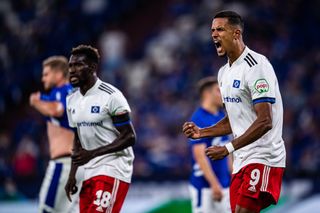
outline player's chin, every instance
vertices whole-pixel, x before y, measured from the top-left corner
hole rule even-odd
[[[217,51],[217,55],[220,57],[224,57],[226,54],[226,52],[224,51]]]
[[[79,87],[80,85],[80,81],[76,78],[77,79],[73,78],[74,79],[70,80],[70,84],[74,87]]]
[[[80,84],[78,83],[70,83],[73,88],[80,87]]]
[[[49,91],[50,89],[50,87],[46,85],[44,85],[44,89],[45,91]]]

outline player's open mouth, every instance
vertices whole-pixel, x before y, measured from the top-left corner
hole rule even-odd
[[[74,82],[78,80],[78,78],[74,76],[71,76],[70,78],[70,82]]]
[[[221,43],[218,41],[213,42],[215,43],[216,49],[220,48],[221,47]]]

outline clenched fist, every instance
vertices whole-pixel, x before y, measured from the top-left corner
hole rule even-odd
[[[199,127],[197,126],[192,122],[186,122],[185,124],[184,122],[183,129],[183,133],[189,138],[195,139],[199,139],[201,136]]]
[[[210,159],[214,160],[218,160],[222,159],[229,154],[229,153],[226,147],[224,146],[210,146],[212,147],[208,147],[205,152],[206,152],[206,154]]]

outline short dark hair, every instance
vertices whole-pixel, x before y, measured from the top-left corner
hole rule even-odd
[[[49,66],[52,70],[57,71],[58,71],[62,72],[64,77],[67,77],[68,75],[68,67],[69,69],[68,63],[68,59],[64,56],[51,56],[44,60],[42,64],[43,68],[47,66]]]
[[[205,90],[210,87],[214,85],[214,84],[218,84],[217,78],[213,76],[208,76],[210,77],[206,77],[198,81],[197,85],[198,91],[198,93],[201,97],[204,91]]]
[[[89,61],[97,64],[99,63],[100,55],[97,49],[89,45],[84,45],[82,44],[72,49],[71,54],[74,55],[85,55]]]
[[[217,13],[214,17],[214,19],[217,18],[227,18],[229,23],[230,24],[234,26],[236,25],[240,26],[243,31],[244,29],[244,23],[242,17],[237,13],[233,11],[229,11],[225,10],[226,11],[221,11]]]

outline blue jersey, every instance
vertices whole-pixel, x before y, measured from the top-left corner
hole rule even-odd
[[[66,128],[71,129],[69,126],[68,121],[66,110],[66,98],[68,94],[72,92],[73,89],[71,85],[70,84],[66,84],[60,87],[54,87],[48,95],[42,94],[40,99],[44,101],[53,102],[57,101],[63,104],[64,110],[64,112],[62,116],[60,117],[47,117],[47,120],[51,122],[56,125]]]
[[[192,156],[192,173],[190,179],[191,184],[198,189],[211,187],[208,183],[199,167],[194,158],[192,151],[192,147],[197,144],[204,144],[208,147],[215,145],[223,145],[229,141],[229,136],[223,136],[221,137],[208,138],[204,138],[197,140],[190,140],[190,145]],[[193,114],[191,119],[195,124],[201,128],[211,126],[215,124],[222,119],[225,115],[221,109],[217,114],[213,114],[200,107],[199,106]],[[230,183],[230,175],[228,167],[228,162],[227,158],[219,160],[211,160],[208,158],[212,168],[220,183],[223,188],[229,187]]]

